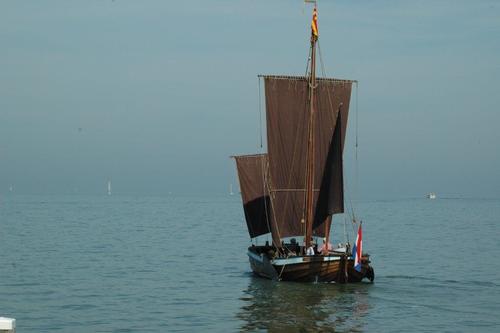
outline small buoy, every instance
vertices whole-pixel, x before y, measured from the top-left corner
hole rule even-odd
[[[12,318],[0,317],[0,332],[3,333],[15,333],[16,321],[16,319]]]

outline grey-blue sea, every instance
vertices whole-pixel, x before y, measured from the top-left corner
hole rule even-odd
[[[356,212],[363,220],[364,250],[371,254],[376,276],[375,282],[349,285],[274,282],[254,277],[250,272],[246,251],[249,242],[239,196],[92,196],[76,195],[54,196],[0,195],[0,315],[17,318],[17,332],[226,332],[249,331],[292,332],[412,332],[500,332],[500,201],[484,199],[410,199],[358,202]],[[336,242],[344,238],[343,219],[338,217],[331,234]],[[353,230],[349,224],[346,230],[352,238]]]

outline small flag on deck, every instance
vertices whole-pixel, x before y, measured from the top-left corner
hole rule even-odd
[[[315,6],[313,10],[313,15],[311,24],[312,34],[313,35],[315,39],[317,39],[319,34],[318,32],[317,15],[317,10]]]
[[[354,257],[354,269],[359,272],[361,271],[361,266],[362,246],[362,227],[361,222],[358,228],[358,231],[356,241],[353,247],[352,254]]]

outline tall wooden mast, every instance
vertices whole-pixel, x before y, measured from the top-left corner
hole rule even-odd
[[[315,96],[316,80],[316,43],[318,38],[317,17],[316,4],[313,10],[313,16],[311,24],[311,68],[309,78],[309,113],[308,136],[308,142],[306,158],[306,206],[305,241],[305,246],[309,247],[311,242],[312,234],[312,229],[314,217],[313,207],[314,195],[314,160],[315,156],[314,137]]]

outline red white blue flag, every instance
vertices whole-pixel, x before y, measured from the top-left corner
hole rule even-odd
[[[354,269],[359,272],[361,271],[361,265],[362,245],[362,229],[361,222],[358,228],[358,231],[356,241],[353,247],[352,254],[354,258]]]

